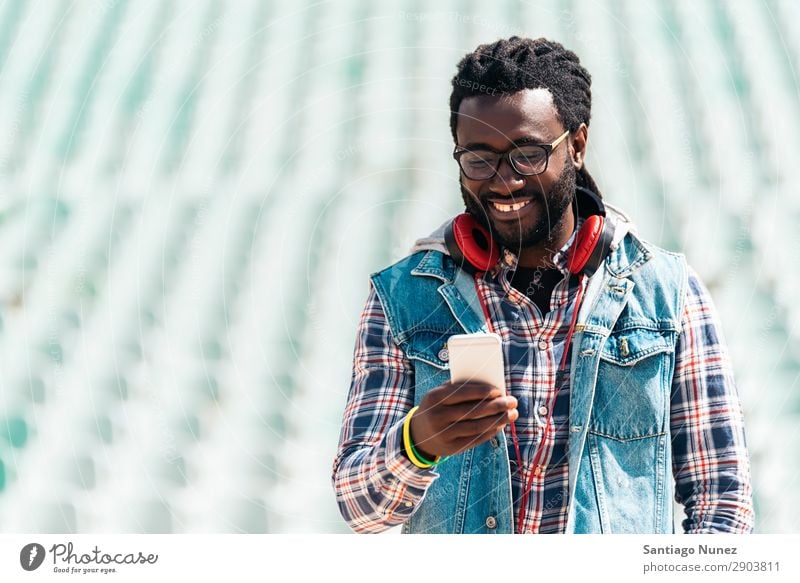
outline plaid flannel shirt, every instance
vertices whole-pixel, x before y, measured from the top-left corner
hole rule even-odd
[[[688,533],[713,532],[743,533],[752,531],[754,519],[743,416],[720,323],[709,292],[691,266],[677,347],[670,402],[670,421],[675,499],[685,507],[684,531]],[[332,478],[339,508],[348,525],[357,532],[380,532],[404,522],[424,498],[427,487],[439,476],[434,469],[421,469],[412,464],[403,451],[402,423],[414,400],[414,366],[393,339],[375,289],[371,289],[358,324],[352,376]],[[574,234],[554,257],[554,263],[565,275],[552,292],[549,313],[544,316],[528,296],[510,285],[508,275],[516,266],[516,256],[506,250],[498,272],[479,281],[479,292],[488,307],[494,331],[501,335],[511,394],[517,398],[520,417],[515,421],[526,477],[531,470],[530,465],[547,418],[547,406],[556,391],[556,373],[574,307],[577,278],[568,277],[565,262]],[[554,439],[549,440],[532,488],[522,530],[527,533],[564,533],[567,521],[568,475],[567,459],[569,390],[558,390],[553,407]],[[519,510],[522,486],[508,424],[507,427],[515,518]],[[561,386],[569,386],[568,369]]]

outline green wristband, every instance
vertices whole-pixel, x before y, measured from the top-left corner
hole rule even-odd
[[[422,456],[415,447],[412,440],[409,440],[409,444],[411,448],[412,452],[417,458],[421,463],[427,464],[431,466],[435,466],[441,463],[446,460],[448,456],[441,457],[436,461],[431,461]]]

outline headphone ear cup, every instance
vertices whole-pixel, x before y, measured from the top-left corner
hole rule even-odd
[[[571,247],[567,263],[568,271],[574,275],[584,273],[590,278],[602,264],[610,251],[610,245],[613,239],[613,227],[602,215],[591,215],[584,222]]]
[[[489,271],[499,260],[500,254],[498,245],[494,243],[488,230],[469,213],[463,213],[455,217],[445,230],[445,242],[451,257],[458,265],[473,275],[479,271]]]

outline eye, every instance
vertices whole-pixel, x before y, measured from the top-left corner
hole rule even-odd
[[[516,166],[527,169],[536,170],[543,166],[547,159],[547,152],[542,146],[522,146],[512,151],[510,156]]]
[[[497,154],[490,152],[474,152],[470,151],[465,153],[461,156],[461,162],[464,167],[475,168],[493,167],[496,163],[498,158]]]

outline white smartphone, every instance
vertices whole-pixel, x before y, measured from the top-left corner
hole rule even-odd
[[[447,342],[451,375],[451,383],[469,381],[483,382],[501,389],[505,395],[506,390],[501,338],[496,333],[476,333],[472,334],[460,334],[451,336]]]

